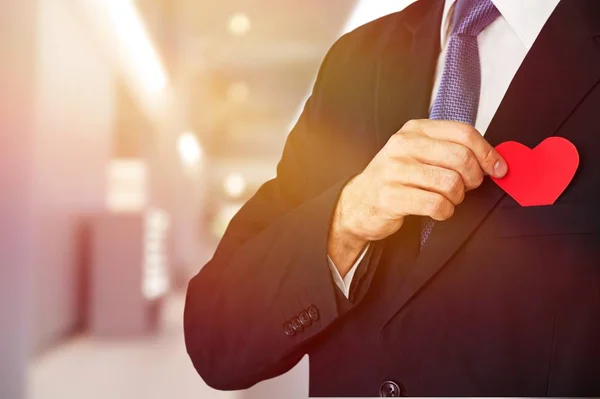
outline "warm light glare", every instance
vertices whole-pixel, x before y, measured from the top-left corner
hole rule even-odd
[[[355,5],[354,9],[344,27],[341,34],[347,33],[357,28],[362,25],[391,13],[397,12],[402,10],[415,1],[416,0],[359,0]],[[308,93],[302,101],[291,122],[288,131],[292,129],[297,122],[304,108],[304,105],[309,97],[310,93]]]
[[[225,178],[224,185],[225,191],[230,197],[234,198],[238,198],[243,194],[246,189],[247,184],[244,176],[238,173],[231,173]]]
[[[355,7],[354,10],[344,28],[343,33],[351,31],[362,25],[386,15],[402,10],[416,0],[360,0]]]
[[[250,88],[245,82],[241,81],[242,82],[234,82],[228,87],[227,96],[229,99],[231,101],[239,103],[242,103],[248,100],[250,93]]]
[[[125,58],[128,60],[136,76],[148,90],[154,92],[163,90],[167,84],[167,77],[138,12],[134,4],[129,0],[101,0],[107,11],[111,26],[114,30],[119,42],[120,50]]]
[[[251,24],[249,17],[244,13],[238,13],[231,16],[229,20],[229,24],[228,24],[230,32],[236,35],[240,36],[246,34],[250,30]]]
[[[189,165],[194,165],[199,163],[202,155],[202,151],[199,143],[195,135],[190,132],[186,132],[181,135],[178,140],[178,150],[181,158],[183,162]]]

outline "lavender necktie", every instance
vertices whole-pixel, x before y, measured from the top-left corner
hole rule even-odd
[[[430,112],[430,119],[459,121],[475,125],[479,101],[481,82],[481,75],[477,36],[501,14],[490,0],[458,0],[455,7],[453,22],[453,29],[449,39],[444,67],[438,92]],[[436,222],[430,218],[424,218],[420,237],[421,249],[425,245]]]

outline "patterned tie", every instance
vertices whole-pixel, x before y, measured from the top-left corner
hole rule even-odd
[[[501,14],[490,0],[458,0],[455,7],[453,22],[453,29],[448,42],[446,58],[438,92],[430,112],[430,119],[441,120],[450,120],[468,123],[474,126],[476,119],[479,101],[481,82],[481,74],[477,36]],[[420,237],[421,249],[425,245],[433,229],[435,222],[432,218],[424,218]]]

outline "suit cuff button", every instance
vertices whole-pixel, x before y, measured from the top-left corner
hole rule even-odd
[[[313,305],[311,305],[308,309],[307,311],[309,315],[310,318],[314,321],[318,321],[320,317],[318,309]]]
[[[311,319],[309,314],[307,311],[303,311],[299,316],[299,319],[301,323],[304,327],[307,327],[311,325],[312,323],[312,319]]]
[[[296,333],[291,323],[286,323],[283,327],[285,334],[290,337],[294,336]]]
[[[294,331],[297,333],[303,330],[303,326],[299,319],[299,318],[296,317],[291,320],[291,324]]]

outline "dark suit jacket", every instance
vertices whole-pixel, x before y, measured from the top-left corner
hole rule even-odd
[[[555,10],[516,75],[484,137],[493,145],[513,139],[533,148],[545,138],[556,135],[568,138],[580,151],[580,167],[572,183],[554,205],[523,208],[488,179],[477,190],[471,191],[450,220],[436,224],[425,250],[418,255],[420,218],[410,216],[398,232],[372,246],[367,259],[359,267],[348,301],[334,285],[326,258],[328,228],[336,201],[344,184],[364,167],[406,120],[427,117],[436,60],[439,54],[439,30],[443,0],[420,0],[406,10],[372,22],[337,40],[323,63],[311,97],[285,146],[276,179],[267,182],[233,219],[213,258],[189,284],[185,315],[185,333],[188,352],[197,370],[208,384],[219,389],[242,389],[291,369],[306,352],[310,355],[310,394],[316,396],[377,396],[382,382],[395,381],[404,395],[544,396],[600,395],[600,0],[563,0]],[[291,320],[298,330],[289,329]]]

